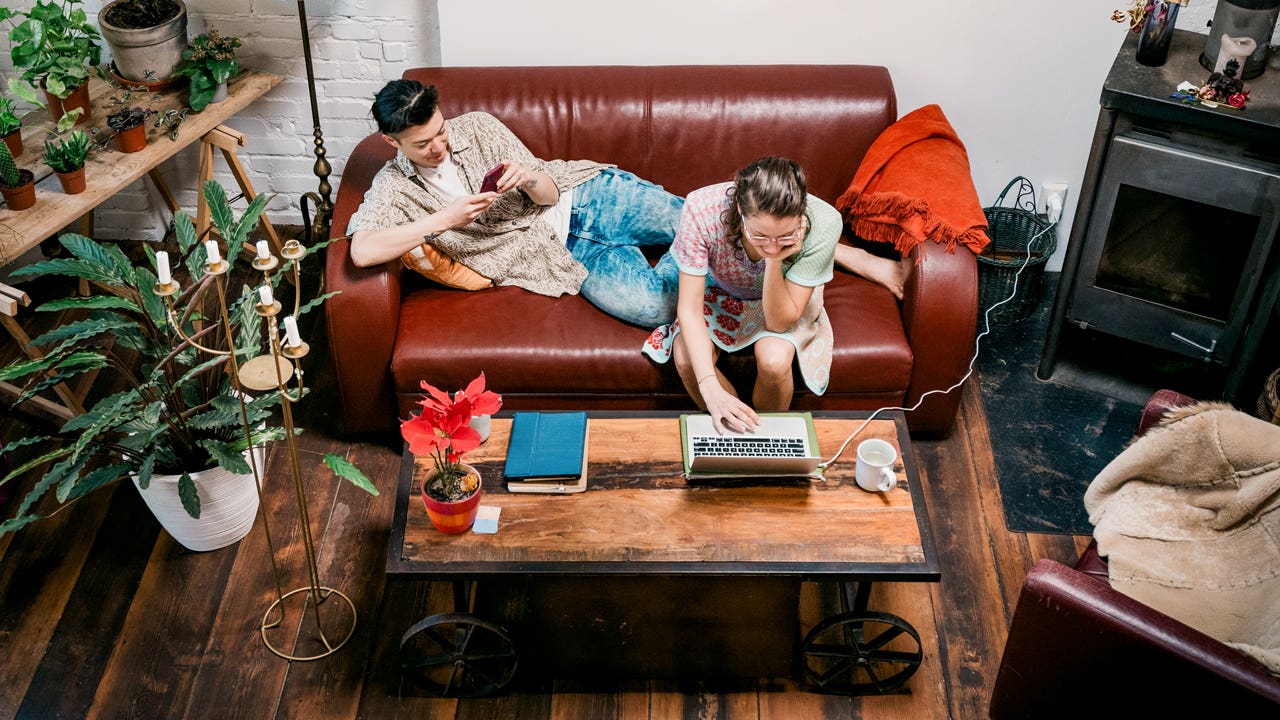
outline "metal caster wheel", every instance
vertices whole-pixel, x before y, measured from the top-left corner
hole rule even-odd
[[[443,696],[465,698],[488,696],[501,691],[510,684],[516,672],[518,657],[514,643],[503,628],[465,613],[442,613],[427,617],[410,628],[403,636],[400,645],[401,671],[429,692]]]
[[[919,669],[923,656],[919,635],[911,625],[895,615],[875,612],[837,614],[817,624],[805,637],[802,647],[802,660],[807,678],[822,691],[848,695],[884,694],[900,687]]]

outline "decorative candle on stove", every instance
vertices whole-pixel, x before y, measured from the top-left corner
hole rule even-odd
[[[265,307],[270,307],[274,302],[272,291],[270,285],[264,285],[259,288],[259,293],[261,305]]]
[[[169,285],[172,281],[169,257],[167,251],[159,251],[155,253],[157,268],[157,280],[162,285]]]
[[[207,260],[208,264],[213,265],[221,262],[221,254],[217,242],[214,240],[208,240],[205,244],[207,255]]]
[[[261,240],[256,242],[257,258],[260,260],[267,261],[270,257],[268,244],[266,240]]]
[[[289,348],[298,348],[302,345],[295,316],[290,315],[284,318],[284,324],[286,335],[286,342]]]
[[[1222,72],[1229,61],[1233,59],[1237,61],[1238,65],[1235,77],[1243,79],[1244,64],[1257,48],[1257,41],[1250,37],[1234,37],[1223,34],[1220,41],[1221,47],[1214,72]]]

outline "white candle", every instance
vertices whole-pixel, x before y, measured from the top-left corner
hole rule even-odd
[[[205,244],[207,252],[207,263],[213,265],[219,263],[222,259],[218,245],[215,240],[208,240]]]
[[[289,347],[294,348],[301,346],[302,342],[299,333],[296,319],[293,315],[284,317],[284,325],[286,333],[286,342]]]
[[[270,257],[268,243],[266,240],[261,240],[256,243],[257,255],[257,259],[265,261]]]
[[[172,282],[169,258],[167,251],[156,251],[157,275],[158,282],[162,285],[168,285]]]
[[[259,292],[261,304],[265,307],[268,307],[272,305],[274,301],[270,285],[264,285],[259,288]]]
[[[1238,63],[1236,78],[1242,79],[1243,75],[1244,65],[1247,60],[1257,48],[1257,40],[1246,36],[1236,37],[1223,35],[1220,40],[1220,53],[1213,72],[1222,72],[1229,60],[1235,59]]]

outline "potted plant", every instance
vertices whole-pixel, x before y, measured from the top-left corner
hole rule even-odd
[[[220,276],[205,275],[206,246],[199,242],[190,216],[177,212],[174,223],[178,252],[177,274],[188,273],[191,279],[172,299],[172,311],[157,291],[160,277],[170,273],[166,255],[163,262],[148,248],[149,264],[135,266],[117,246],[72,233],[59,238],[70,256],[22,267],[15,274],[54,274],[90,280],[105,293],[48,301],[40,309],[59,312],[60,324],[30,342],[46,351],[40,360],[20,359],[0,369],[0,381],[23,385],[25,393],[17,402],[87,371],[100,370],[97,383],[108,381],[110,390],[54,434],[5,439],[9,450],[28,445],[39,449],[37,456],[0,478],[0,486],[32,473],[41,473],[11,518],[0,524],[0,536],[38,520],[37,503],[61,506],[107,484],[130,478],[173,537],[194,551],[214,548],[189,541],[216,538],[215,547],[233,544],[250,531],[257,509],[257,493],[246,450],[283,435],[283,429],[269,425],[280,396],[275,392],[245,398],[229,372],[229,356],[209,354],[195,347],[234,349],[242,363],[259,354],[264,342],[261,317],[254,311],[258,294],[248,287],[226,297],[228,322],[221,322]],[[203,187],[215,226],[228,245],[227,262],[234,264],[237,251],[258,222],[270,196],[258,195],[238,219],[220,185],[210,180]],[[334,473],[375,494],[372,484],[350,463],[335,455],[323,459]],[[232,474],[239,483],[218,491],[204,485],[206,473],[219,468]],[[183,510],[174,518],[160,514],[171,502]],[[326,299],[323,295],[301,307],[301,316]],[[188,527],[195,520],[218,524],[214,529]]]
[[[73,118],[77,124],[90,118],[88,87],[89,67],[99,64],[101,57],[100,33],[88,20],[79,0],[37,0],[30,9],[20,11],[0,6],[0,20],[8,20],[10,27],[11,59],[30,95],[23,98],[35,102],[34,88],[38,85],[44,89],[54,121],[59,121],[65,114],[80,110]]]
[[[18,168],[7,144],[0,143],[0,190],[9,208],[16,211],[28,209],[35,204],[36,200],[34,185],[34,174],[29,170]]]
[[[102,35],[110,50],[115,71],[123,80],[144,82],[152,80],[150,75],[167,80],[177,68],[187,47],[187,9],[182,0],[114,0],[104,5],[97,16]]]
[[[15,102],[9,97],[0,96],[0,134],[13,157],[21,156],[23,149],[21,131],[22,123],[15,111]]]
[[[86,186],[85,175],[85,165],[93,144],[88,135],[80,130],[75,130],[64,140],[46,140],[43,159],[57,175],[66,194],[77,194],[84,191]]]
[[[480,475],[474,467],[461,463],[461,455],[481,445],[482,435],[470,424],[475,417],[494,414],[501,406],[501,396],[485,389],[485,377],[483,372],[464,389],[454,393],[453,397],[424,381],[420,386],[426,391],[420,404],[424,410],[401,422],[402,435],[414,455],[430,455],[434,467],[422,483],[422,496],[429,517],[436,528],[446,533],[462,533],[474,525],[481,494]]]
[[[146,147],[146,123],[149,117],[154,114],[154,110],[134,104],[134,94],[148,92],[136,86],[113,84],[117,91],[108,101],[112,109],[107,118],[107,125],[116,132],[115,136],[118,149],[122,152],[130,153],[139,151]]]
[[[189,78],[190,82],[188,105],[196,112],[203,110],[209,103],[225,99],[227,81],[238,73],[239,67],[234,50],[242,45],[238,38],[220,35],[216,30],[210,30],[208,34],[201,34],[194,39],[183,53],[183,60],[175,74]]]

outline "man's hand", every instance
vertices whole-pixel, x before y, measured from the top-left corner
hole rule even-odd
[[[559,191],[549,176],[520,163],[509,160],[503,160],[506,170],[497,182],[497,190],[499,194],[517,189],[521,191],[534,202],[542,206],[553,205],[559,200]]]
[[[493,204],[499,193],[490,192],[464,196],[443,207],[435,214],[450,230],[462,227],[474,221]]]

